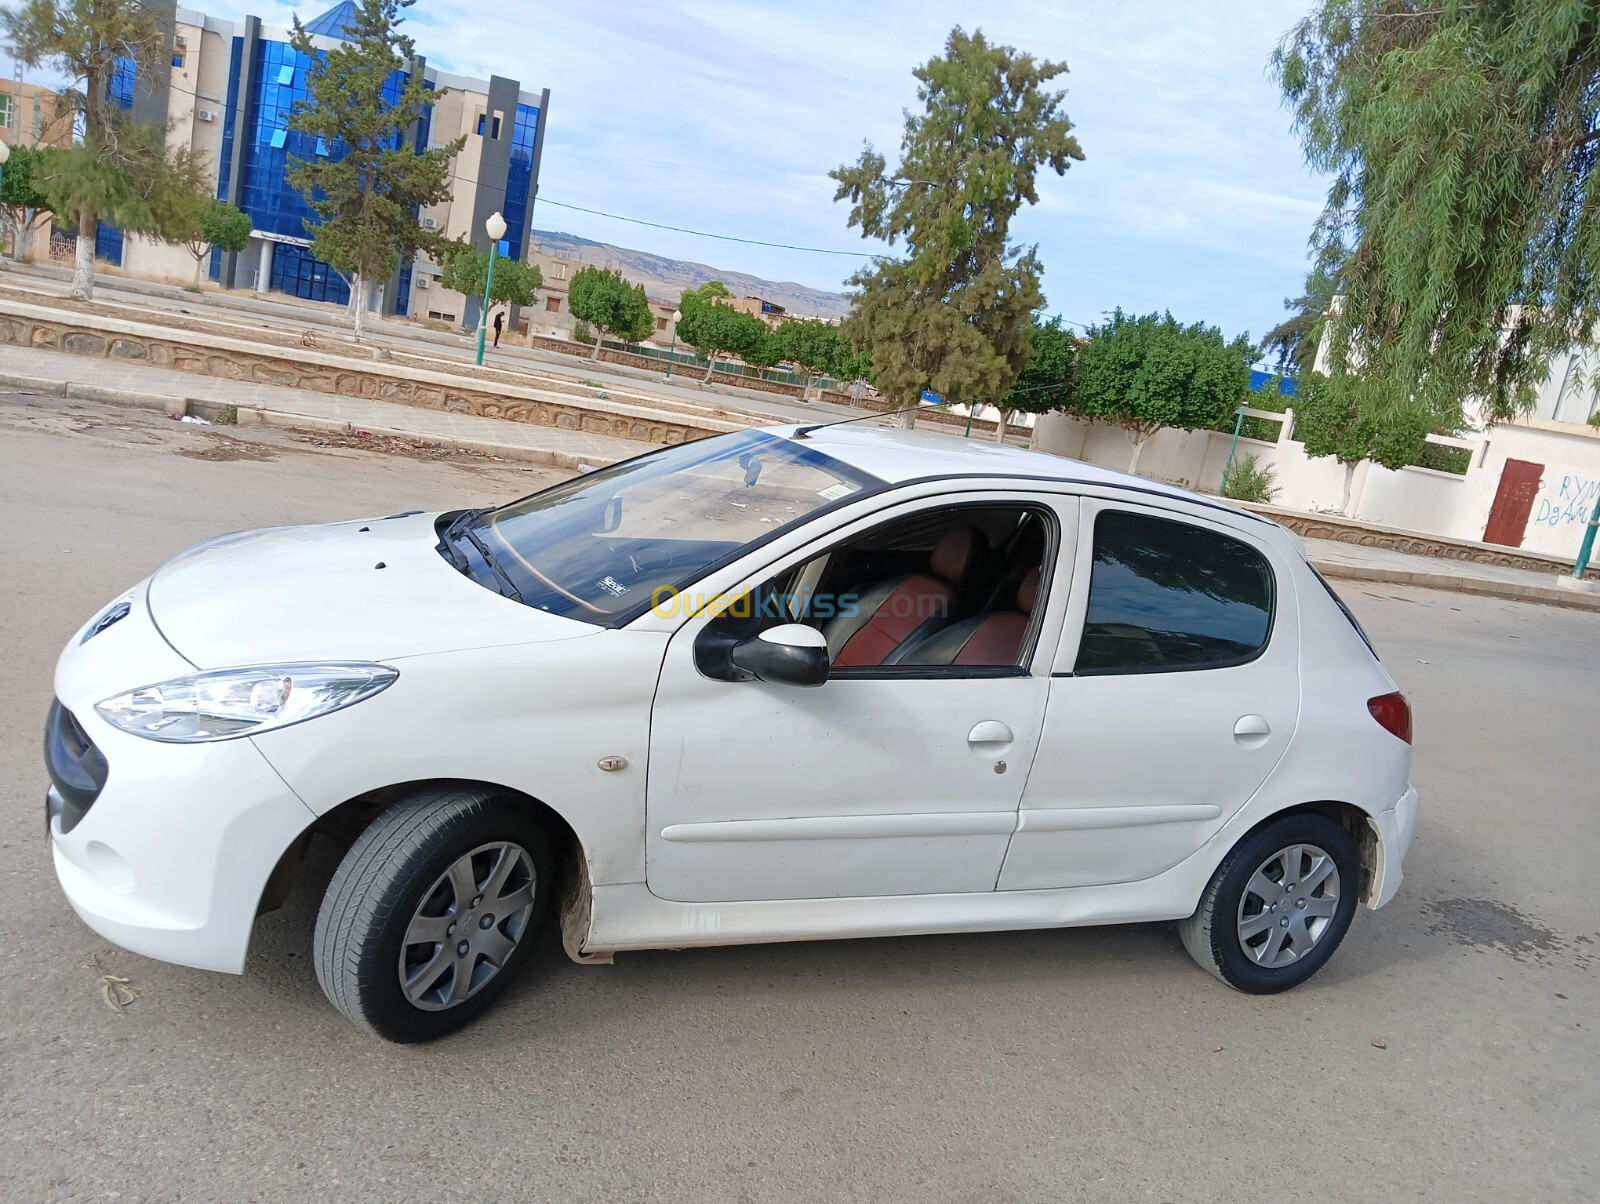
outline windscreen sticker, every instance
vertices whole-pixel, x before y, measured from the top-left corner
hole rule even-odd
[[[822,490],[818,491],[818,496],[829,501],[836,500],[857,491],[857,486],[845,482],[841,482]]]
[[[628,592],[628,587],[619,582],[613,577],[608,575],[600,580],[597,584],[613,596],[620,596]]]

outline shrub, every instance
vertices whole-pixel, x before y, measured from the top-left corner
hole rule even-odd
[[[1221,492],[1222,496],[1236,500],[1263,503],[1270,503],[1278,491],[1274,481],[1274,469],[1269,465],[1261,465],[1256,454],[1250,453],[1235,460],[1227,472],[1225,486]]]
[[[1472,452],[1468,449],[1426,442],[1415,462],[1416,466],[1465,476],[1470,465]]]

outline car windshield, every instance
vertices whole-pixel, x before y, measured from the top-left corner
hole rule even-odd
[[[454,554],[481,581],[512,587],[527,605],[566,617],[612,626],[643,610],[662,586],[682,588],[745,547],[834,502],[882,486],[883,482],[798,442],[759,431],[745,431],[672,447],[583,475],[496,510],[486,511],[453,526]]]

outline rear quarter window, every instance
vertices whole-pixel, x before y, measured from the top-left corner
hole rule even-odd
[[[1074,673],[1092,675],[1193,671],[1242,664],[1259,656],[1271,632],[1276,582],[1268,560],[1245,542],[1185,522],[1109,509],[1095,518],[1088,610]]]

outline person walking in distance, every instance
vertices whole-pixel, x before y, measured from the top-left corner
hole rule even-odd
[[[504,311],[496,311],[493,317],[493,347],[497,349],[502,332],[505,316]]]

